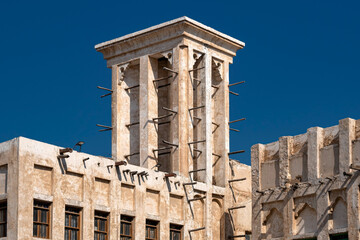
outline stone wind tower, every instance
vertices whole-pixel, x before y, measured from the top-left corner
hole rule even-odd
[[[210,185],[225,186],[227,179],[229,144],[229,68],[236,51],[244,47],[244,43],[186,17],[182,17],[175,20],[106,42],[96,45],[96,50],[102,53],[107,61],[107,66],[112,69],[112,155],[117,161],[126,160],[131,164],[167,172],[173,172],[181,175],[188,176],[190,171],[199,170],[195,178]]]
[[[228,188],[230,178],[229,159],[229,93],[235,94],[228,88],[239,83],[229,85],[229,65],[238,50],[244,47],[244,43],[186,17],[182,17],[141,31],[96,45],[96,50],[102,53],[107,62],[107,66],[112,69],[112,89],[107,89],[112,98],[112,125],[108,127],[101,125],[104,130],[112,130],[112,155],[115,161],[126,161],[130,164],[171,174],[175,174],[205,184],[205,216],[206,236],[211,237],[211,207],[213,194],[217,187]],[[233,206],[223,206],[228,208]]]
[[[0,144],[0,240],[58,239],[159,240],[217,240],[247,238],[251,233],[251,167],[232,160],[228,156],[242,151],[229,153],[229,129],[229,124],[243,119],[229,121],[229,92],[229,87],[240,83],[229,84],[229,66],[236,51],[244,47],[243,43],[186,17],[182,17],[96,46],[97,50],[103,53],[108,65],[112,70],[112,89],[100,88],[107,91],[104,95],[112,98],[112,126],[98,125],[104,128],[99,131],[112,130],[112,158],[91,155],[80,151],[83,141],[65,148],[21,137]]]

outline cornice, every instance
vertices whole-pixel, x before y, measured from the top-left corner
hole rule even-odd
[[[182,17],[177,19],[170,21],[130,34],[108,41],[96,45],[95,49],[104,54],[104,58],[106,59],[139,49],[149,47],[155,44],[163,43],[168,40],[180,37],[186,37],[205,44],[209,44],[213,47],[226,52],[234,56],[237,50],[242,48],[246,45],[238,40],[220,32],[187,17]]]

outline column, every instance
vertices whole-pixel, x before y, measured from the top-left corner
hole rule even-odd
[[[203,120],[202,130],[205,134],[204,135],[206,141],[203,143],[204,149],[203,155],[204,158],[206,171],[205,180],[207,187],[205,206],[205,223],[206,239],[212,239],[212,232],[211,225],[212,213],[211,209],[212,205],[212,110],[211,97],[212,89],[211,85],[212,79],[211,80],[212,66],[212,57],[210,53],[208,48],[205,47],[205,80],[203,84],[202,82],[204,93],[204,98],[205,112],[203,116]]]
[[[175,77],[170,90],[174,93],[171,99],[171,104],[174,110],[179,111],[175,117],[172,122],[171,126],[172,138],[173,143],[178,143],[179,145],[177,149],[173,153],[171,158],[172,164],[172,169],[174,173],[180,174],[184,176],[188,176],[188,159],[189,155],[188,140],[188,135],[189,131],[188,124],[188,110],[189,106],[188,102],[189,88],[189,83],[188,76],[189,78],[188,67],[188,54],[189,48],[185,45],[181,44],[173,49],[173,67],[174,71],[178,72],[177,76]]]
[[[319,175],[320,150],[321,146],[322,148],[323,140],[323,129],[318,127],[312,127],[314,128],[309,128],[307,132],[308,134],[308,157],[307,161],[308,161],[307,165],[308,179],[306,179],[310,182],[315,182],[317,179]]]
[[[255,144],[257,145],[252,146],[251,150],[252,184],[252,240],[260,240],[261,238],[262,221],[261,202],[261,194],[257,193],[256,194],[256,190],[260,189],[261,183],[260,175],[261,169],[261,164],[264,159],[264,145],[260,144]]]
[[[356,121],[353,119],[347,118],[339,121],[339,172],[341,176],[343,172],[349,172],[349,166],[353,163],[352,156],[352,145],[353,145],[352,141],[355,140],[355,127]]]
[[[140,86],[139,93],[139,105],[140,139],[140,166],[146,167],[150,169],[154,167],[157,161],[154,157],[153,153],[153,149],[157,149],[157,132],[155,126],[152,121],[153,118],[157,117],[157,95],[152,81],[154,80],[154,74],[156,74],[157,68],[157,63],[156,59],[151,58],[147,55],[140,57],[140,78],[139,82]]]
[[[279,180],[280,186],[285,186],[285,185],[290,178],[289,166],[292,147],[292,137],[288,136],[284,136],[279,138],[279,174]],[[283,230],[285,239],[290,239],[292,235],[292,221],[293,209],[292,198],[284,198],[284,206],[285,206],[282,213],[283,215],[283,224],[284,222]]]

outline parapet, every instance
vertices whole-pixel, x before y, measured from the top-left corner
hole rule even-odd
[[[306,133],[295,136],[288,136],[280,137],[279,141],[267,144],[257,144],[252,147],[252,166],[253,186],[259,190],[264,190],[279,187],[285,187],[286,184],[290,184],[296,182],[316,182],[322,179],[338,177],[346,177],[351,168],[356,169],[360,166],[360,120],[347,118],[339,121],[339,125],[326,128],[314,127],[308,129]]]

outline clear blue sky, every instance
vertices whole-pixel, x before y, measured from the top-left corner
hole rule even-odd
[[[359,92],[360,88],[360,1],[183,1],[1,1],[0,6],[0,111],[0,142],[22,136],[65,147],[71,147],[79,140],[85,140],[83,151],[97,155],[110,156],[110,132],[98,133],[96,123],[110,125],[110,98],[100,99],[101,92],[95,86],[111,87],[111,75],[101,54],[94,50],[95,44],[118,37],[182,16],[187,16],[245,42],[246,47],[238,52],[230,69],[230,82],[246,80],[246,84],[233,88],[240,96],[231,98],[231,119],[246,117],[246,121],[232,125],[241,133],[231,133],[231,150],[245,149],[248,153],[235,157],[245,163],[250,163],[250,147],[257,143],[269,143],[284,135],[296,135],[306,132],[307,128],[315,126],[326,127],[338,124],[338,120],[347,117],[360,118]]]

